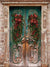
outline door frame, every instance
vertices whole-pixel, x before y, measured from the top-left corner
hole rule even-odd
[[[9,64],[8,65],[8,67],[9,67],[10,62],[9,58],[10,59],[9,44],[9,31],[10,29],[9,24],[9,7],[12,6],[24,6],[22,7],[27,6],[41,6],[41,61],[42,67],[46,66],[47,67],[48,63],[47,62],[47,51],[46,53],[47,49],[46,46],[47,48],[47,44],[45,47],[46,42],[45,44],[45,36],[47,33],[47,29],[46,31],[47,25],[46,27],[44,23],[45,23],[44,19],[45,21],[44,17],[46,16],[47,16],[47,14],[44,16],[44,12],[45,14],[47,10],[47,3],[15,3],[17,4],[12,3],[6,4],[8,3],[4,4],[3,3],[4,7],[7,7],[7,13],[8,11],[7,17],[8,15],[7,21],[8,19],[7,24],[8,22],[8,29],[7,27],[5,31],[4,29],[4,32],[8,32],[7,36],[8,34],[7,40],[8,38],[8,43],[7,42],[6,46],[8,45],[8,50],[5,49],[6,52],[4,53],[8,53],[8,56],[4,62],[4,64]],[[44,9],[45,7],[46,9]],[[6,62],[7,59],[7,63]],[[46,19],[46,21],[47,21],[47,20]],[[46,24],[47,24],[47,23],[46,22]],[[45,27],[44,28],[44,26],[45,26]],[[46,37],[46,39],[47,39],[47,38]],[[6,47],[5,47],[5,48],[6,48]]]

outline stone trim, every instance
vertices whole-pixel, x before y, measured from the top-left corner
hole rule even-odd
[[[1,2],[4,4],[12,4],[23,3],[28,3],[26,4],[30,3],[37,4],[37,3],[42,4],[48,4],[48,2]]]
[[[4,27],[5,39],[5,59],[4,63],[7,62],[9,63],[9,6],[5,6],[4,4],[3,10],[4,8],[3,14],[4,12],[4,24],[5,22]]]
[[[42,8],[42,15],[43,13],[42,20],[42,62],[43,64],[47,64],[47,5],[44,5]]]

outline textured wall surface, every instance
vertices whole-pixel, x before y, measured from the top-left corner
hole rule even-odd
[[[3,14],[3,6],[0,2],[0,63],[3,63],[4,61],[4,54],[5,50],[4,41],[4,21],[3,17],[4,19]]]
[[[9,27],[8,20],[9,16],[8,18],[9,14],[9,7],[7,6],[3,6],[1,2],[0,3],[0,67],[5,64],[9,62],[9,35],[8,37],[9,31],[8,33],[9,29],[8,30]]]
[[[49,67],[50,67],[50,4],[48,4],[48,19],[47,30],[48,28],[47,38],[48,44],[47,42],[48,48],[48,59]]]
[[[42,63],[45,64],[47,64],[47,5],[46,5],[42,7],[42,30],[41,34],[42,36],[41,35],[42,41],[41,39],[42,44],[41,42],[42,49],[41,47],[42,52],[42,56],[41,60],[42,58]]]

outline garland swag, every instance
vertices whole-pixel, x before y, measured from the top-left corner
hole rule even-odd
[[[37,42],[40,38],[40,29],[41,31],[40,23],[41,25],[40,21],[40,17],[34,13],[35,14],[31,15],[33,14],[29,15],[28,20],[30,30],[31,34],[31,35],[35,41],[36,44]]]
[[[13,41],[18,48],[18,43],[20,42],[22,33],[23,24],[22,20],[23,22],[23,16],[20,14],[15,14],[13,15],[12,16],[12,21],[13,25],[12,30],[12,35]]]

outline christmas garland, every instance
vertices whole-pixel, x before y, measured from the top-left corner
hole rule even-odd
[[[41,28],[39,24],[40,24],[40,17],[37,17],[39,16],[34,13],[33,15],[29,15],[28,20],[30,30],[31,34],[31,35],[37,44],[38,39],[39,41],[40,35],[40,28]]]
[[[23,16],[20,14],[16,14],[12,15],[12,21],[13,25],[12,30],[12,35],[13,41],[18,48],[18,43],[20,42],[20,38],[22,34],[23,22],[22,23],[23,19]]]

